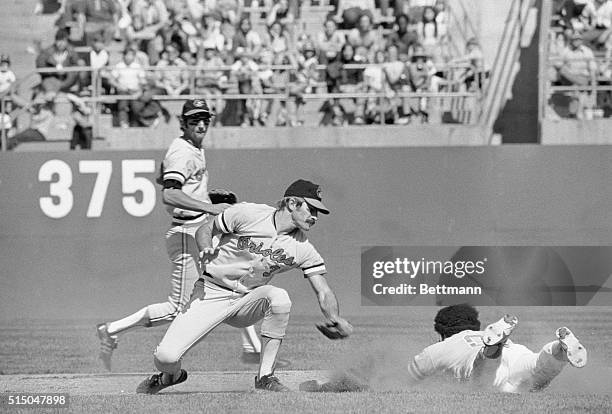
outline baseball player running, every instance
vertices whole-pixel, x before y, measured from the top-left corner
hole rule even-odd
[[[172,224],[165,236],[168,255],[172,263],[171,288],[167,301],[149,305],[122,319],[97,325],[97,333],[101,343],[100,356],[106,369],[110,370],[112,353],[117,346],[117,336],[138,327],[153,327],[171,322],[188,301],[194,284],[202,274],[200,263],[200,253],[194,236],[197,229],[204,224],[211,215],[217,215],[230,206],[226,203],[212,204],[209,197],[208,186],[208,174],[203,143],[213,115],[203,98],[185,101],[180,119],[183,136],[172,141],[163,161],[161,181],[163,185],[162,196],[168,212],[172,218]],[[242,362],[258,363],[261,344],[254,327],[247,327],[242,331],[243,349]],[[289,361],[282,361],[286,366]]]
[[[304,234],[316,224],[319,213],[328,215],[329,211],[322,202],[319,186],[309,181],[299,180],[289,186],[276,208],[262,204],[242,203],[233,205],[215,218],[212,231],[213,238],[220,234],[219,243],[213,256],[206,265],[203,277],[197,281],[188,304],[172,323],[154,353],[154,364],[162,372],[145,379],[137,388],[137,393],[155,394],[164,388],[184,382],[187,378],[187,372],[181,368],[181,359],[190,349],[221,323],[237,327],[249,326],[261,320],[262,352],[258,373],[255,379],[255,388],[270,391],[290,391],[274,375],[276,358],[289,320],[291,301],[286,290],[268,284],[275,275],[299,267],[314,290],[328,327],[333,327],[338,338],[347,337],[352,331],[352,326],[340,316],[336,297],[326,281],[326,268],[323,259]]]

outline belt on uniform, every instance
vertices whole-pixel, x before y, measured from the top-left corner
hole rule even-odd
[[[203,212],[199,214],[194,216],[186,217],[173,216],[173,219],[172,224],[179,225],[185,224],[185,223],[199,218],[203,216],[208,213]]]
[[[222,289],[233,292],[235,291],[227,286],[220,284],[216,282],[213,276],[206,272],[202,272],[204,277],[200,279],[208,282]]]

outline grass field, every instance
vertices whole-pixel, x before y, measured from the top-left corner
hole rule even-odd
[[[612,307],[553,308],[543,307],[500,309],[481,307],[481,320],[486,323],[506,311],[516,312],[522,320],[511,338],[535,350],[554,338],[554,330],[561,325],[570,326],[588,349],[589,361],[585,368],[578,369],[568,366],[544,392],[516,395],[501,394],[490,387],[493,372],[485,372],[480,379],[467,383],[458,383],[445,376],[437,376],[415,386],[408,386],[404,380],[404,366],[416,352],[435,340],[431,322],[437,308],[414,307],[390,308],[364,307],[360,315],[349,316],[356,329],[353,338],[333,343],[319,335],[313,325],[319,317],[293,316],[280,355],[292,361],[292,367],[276,372],[280,379],[296,392],[281,395],[255,392],[252,385],[256,367],[243,364],[238,360],[241,350],[238,331],[222,325],[184,357],[183,367],[191,373],[188,381],[154,396],[135,395],[136,384],[154,371],[151,355],[165,328],[144,329],[122,337],[113,360],[113,373],[105,373],[97,359],[98,345],[93,326],[95,321],[0,321],[0,392],[67,392],[71,395],[70,412],[319,412],[566,412],[612,412],[612,350],[609,344],[612,333]],[[325,380],[334,370],[357,366],[368,366],[363,372],[374,390],[368,392],[315,394],[296,391],[300,382],[310,379]],[[376,356],[377,364],[364,364],[371,356]],[[0,412],[6,412],[6,406],[0,407]]]

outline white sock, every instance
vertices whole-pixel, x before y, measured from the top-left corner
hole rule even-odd
[[[138,326],[146,326],[148,323],[147,310],[147,306],[134,313],[126,317],[119,320],[108,323],[107,326],[109,334],[114,335],[121,332],[134,328]]]
[[[274,372],[274,367],[276,359],[282,340],[278,339],[264,338],[263,348],[261,357],[259,370],[258,375],[260,379],[263,376],[268,375]]]

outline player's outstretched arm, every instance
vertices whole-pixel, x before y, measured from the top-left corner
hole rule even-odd
[[[331,339],[336,339],[348,337],[352,332],[353,329],[350,323],[339,315],[339,308],[336,296],[328,284],[323,274],[318,274],[307,277],[317,297],[321,311],[326,319],[326,324],[318,327],[320,331]]]
[[[214,215],[219,214],[232,205],[226,203],[212,204],[197,200],[184,193],[181,189],[175,188],[165,188],[162,193],[162,198],[164,203],[171,206],[183,209],[198,211]]]

